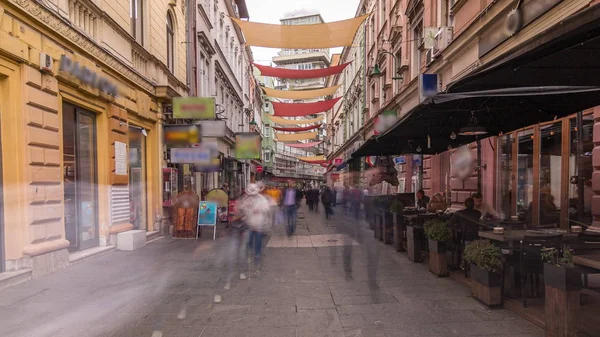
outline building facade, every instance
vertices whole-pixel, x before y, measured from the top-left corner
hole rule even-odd
[[[363,10],[374,14],[365,22],[367,75],[373,74],[376,64],[381,76],[367,76],[366,91],[367,101],[362,127],[349,137],[366,140],[377,134],[377,119],[389,111],[399,120],[420,103],[419,74],[437,74],[438,91],[444,91],[449,83],[458,80],[491,63],[505,54],[529,44],[535,44],[540,34],[577,13],[596,4],[596,1],[532,1],[518,6],[514,1],[494,1],[412,0],[406,1],[366,0],[360,2],[357,14]],[[458,208],[473,192],[482,191],[485,200],[505,216],[523,216],[528,212],[532,213],[532,221],[536,224],[542,221],[540,210],[546,200],[552,200],[560,214],[560,225],[565,227],[572,216],[570,204],[577,196],[577,186],[571,182],[571,177],[579,175],[586,183],[584,190],[600,191],[600,185],[593,182],[594,171],[593,156],[595,145],[593,138],[595,114],[590,110],[583,113],[583,161],[575,160],[576,128],[575,115],[536,125],[468,145],[473,157],[477,157],[478,147],[482,165],[465,179],[456,177],[452,170],[453,155],[460,149],[449,149],[441,154],[428,156],[404,155],[396,166],[400,183],[399,187],[383,186],[386,182],[373,186],[376,193],[412,192],[422,187],[428,195],[442,191]],[[594,207],[595,193],[585,193],[585,213],[596,218],[600,215],[600,207]],[[519,12],[529,13],[516,30],[512,29],[510,17]],[[337,151],[342,152],[353,147],[351,141],[346,141]]]
[[[147,1],[106,1],[99,3],[87,1],[10,1],[0,2],[0,90],[2,157],[2,216],[0,250],[3,271],[30,270],[35,277],[66,267],[71,253],[94,247],[115,244],[116,234],[133,229],[155,231],[159,229],[155,222],[161,215],[162,184],[159,172],[162,165],[162,136],[160,124],[164,104],[169,104],[173,97],[186,95],[185,9],[175,2]]]
[[[307,181],[314,185],[320,181],[324,172],[324,168],[300,161],[296,157],[303,156],[312,156],[323,153],[323,147],[306,149],[292,148],[284,145],[284,143],[275,141],[274,151],[274,175],[281,178],[292,178]],[[331,62],[329,49],[283,49],[271,60],[275,66],[290,69],[303,70],[320,69],[329,67]],[[326,87],[326,78],[318,78],[314,79],[276,79],[274,89],[283,90],[305,90],[320,89]],[[304,9],[286,13],[280,21],[282,25],[300,25],[325,23],[318,11]],[[323,140],[324,131],[319,131],[319,140]],[[292,103],[292,100],[276,99],[278,101]],[[301,102],[307,103],[316,100],[302,100]],[[299,117],[295,119],[305,119],[305,117]]]
[[[232,1],[226,0],[193,0],[193,14],[189,19],[189,32],[192,43],[189,52],[191,65],[190,70],[191,95],[202,97],[215,97],[217,119],[226,122],[226,134],[222,137],[203,140],[216,143],[223,168],[220,172],[208,173],[189,173],[194,175],[195,190],[200,195],[214,188],[222,188],[226,183],[229,187],[230,197],[237,197],[242,193],[252,173],[256,171],[257,161],[240,161],[235,159],[235,134],[239,132],[249,132],[253,127],[249,124],[257,114],[254,80],[250,63],[252,59],[250,48],[245,47],[242,33],[229,17],[246,19],[249,17],[245,2],[241,0]]]

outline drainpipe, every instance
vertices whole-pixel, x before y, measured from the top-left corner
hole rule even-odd
[[[477,169],[477,191],[478,193],[482,193],[482,175],[481,154],[481,140],[477,138],[477,159],[476,157],[477,163],[476,161]]]

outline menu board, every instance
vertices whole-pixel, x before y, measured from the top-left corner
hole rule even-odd
[[[127,175],[127,148],[126,144],[121,142],[115,141],[115,174],[118,175]]]

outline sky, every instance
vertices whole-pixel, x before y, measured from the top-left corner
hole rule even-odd
[[[279,24],[285,13],[300,9],[313,9],[318,10],[325,21],[328,22],[338,21],[352,18],[355,16],[359,0],[260,0],[246,0],[250,21],[257,22],[275,24]],[[269,65],[272,57],[276,55],[279,50],[270,48],[252,47],[253,54],[255,62],[261,64]],[[341,52],[342,48],[333,48],[330,53],[337,53]]]

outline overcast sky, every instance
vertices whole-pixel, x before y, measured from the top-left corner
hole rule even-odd
[[[280,19],[288,12],[300,9],[313,9],[318,10],[325,21],[330,22],[348,19],[354,17],[358,6],[359,0],[304,0],[300,1],[296,0],[246,0],[246,1],[251,22],[257,22],[275,24],[280,24]],[[269,65],[272,57],[276,55],[278,49],[256,47],[252,47],[255,62],[261,64]],[[332,49],[332,53],[341,52],[341,48]]]

